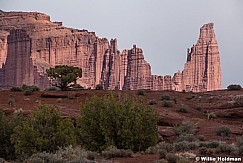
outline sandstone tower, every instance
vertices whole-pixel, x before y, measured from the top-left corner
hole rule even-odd
[[[201,27],[198,41],[192,48],[188,50],[187,59],[183,72],[178,71],[172,76],[168,75],[164,76],[152,75],[150,65],[144,58],[143,50],[134,45],[130,50],[126,49],[121,52],[118,49],[118,42],[116,38],[109,41],[105,38],[100,38],[96,36],[95,32],[64,27],[61,22],[50,22],[50,16],[45,14],[34,12],[6,12],[0,11],[0,87],[7,88],[14,86],[20,86],[24,84],[31,85],[36,85],[43,89],[51,85],[51,82],[47,76],[46,69],[58,65],[68,65],[82,67],[82,77],[77,82],[82,86],[94,88],[98,84],[102,84],[105,89],[114,90],[114,89],[123,90],[135,90],[139,89],[160,90],[192,91],[196,92],[216,90],[221,88],[221,78],[220,61],[218,47],[213,28],[213,23],[206,24]]]
[[[199,38],[196,44],[190,49],[188,49],[187,60],[184,67],[182,74],[184,89],[188,91],[195,91],[193,92],[206,91],[217,90],[221,88],[221,70],[219,53],[218,46],[215,36],[214,29],[213,30],[214,24],[212,23],[211,23],[203,25],[200,29],[200,33]]]

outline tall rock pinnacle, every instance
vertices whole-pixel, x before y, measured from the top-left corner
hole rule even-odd
[[[200,33],[199,38],[196,44],[190,49],[188,49],[187,60],[182,73],[183,86],[185,90],[198,92],[199,91],[206,91],[217,90],[221,88],[221,73],[220,60],[218,46],[215,36],[214,29],[213,30],[214,24],[212,23],[211,23],[203,25],[200,29]]]

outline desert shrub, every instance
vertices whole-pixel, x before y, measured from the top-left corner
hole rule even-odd
[[[208,142],[201,142],[199,143],[199,147],[203,147],[212,148],[216,148],[221,144],[217,141],[210,141]]]
[[[210,148],[216,148],[221,144],[217,141],[210,141],[207,143],[207,147]]]
[[[57,87],[51,86],[53,87],[48,87],[43,91],[60,91],[61,89]]]
[[[188,134],[192,134],[194,135],[196,131],[195,126],[193,123],[189,122],[183,122],[182,124],[176,127],[175,126],[175,131],[177,135]]]
[[[22,92],[22,88],[17,86],[13,86],[10,90],[13,92]]]
[[[214,151],[211,149],[209,149],[205,147],[201,147],[199,150],[199,154],[202,155],[210,155],[214,154]]]
[[[149,105],[156,105],[157,104],[155,100],[150,100],[149,103]]]
[[[113,145],[120,149],[130,149],[134,151],[140,151],[145,149],[156,144],[158,139],[157,138],[157,118],[155,110],[147,105],[135,100],[135,99],[126,94],[118,99],[115,94],[110,94],[104,98],[95,96],[90,99],[91,100],[85,102],[81,108],[81,112],[79,120],[79,124],[81,136],[81,140],[86,148],[90,150],[105,150],[108,146]]]
[[[230,128],[226,126],[222,126],[218,127],[216,131],[217,135],[224,137],[226,137],[230,136],[231,132]]]
[[[179,137],[175,140],[178,142],[185,141],[192,142],[196,141],[196,137],[192,134],[183,134],[179,135]]]
[[[11,141],[15,147],[15,152],[21,156],[23,153],[28,156],[34,153],[46,151],[47,152],[52,152],[58,149],[58,147],[63,147],[75,143],[76,139],[75,130],[73,123],[70,118],[62,119],[58,111],[53,107],[42,105],[40,105],[37,110],[31,113],[29,118],[27,122],[23,124],[19,125],[15,127],[11,136]]]
[[[228,144],[224,143],[221,143],[216,149],[216,153],[221,153],[229,155],[235,152],[236,149],[232,146]]]
[[[125,157],[131,157],[133,153],[132,151],[128,149],[128,150],[121,149],[117,149],[117,148],[113,146],[109,146],[108,148],[101,152],[101,155],[106,158],[110,159],[110,158]]]
[[[11,142],[10,138],[13,131],[16,126],[22,124],[23,122],[23,115],[20,113],[13,113],[13,114],[9,116],[5,116],[5,114],[1,108],[0,110],[0,157],[1,157],[7,160],[11,160],[16,159],[15,149],[13,144]]]
[[[166,158],[167,152],[166,150],[162,149],[158,151],[160,158]]]
[[[199,141],[206,141],[206,137],[204,135],[200,135],[197,137]]]
[[[158,146],[159,149],[163,149],[167,151],[168,152],[170,152],[174,150],[174,145],[169,143],[163,142],[164,143],[159,143]]]
[[[238,154],[241,156],[243,156],[243,136],[239,137],[238,136],[237,140]]]
[[[236,84],[232,84],[228,86],[227,89],[228,90],[241,90],[242,89],[241,85]]]
[[[203,112],[203,107],[200,105],[198,105],[194,108],[197,110],[201,112],[202,110]]]
[[[177,112],[188,113],[187,107],[185,105],[182,105],[176,110]]]
[[[165,107],[172,107],[173,105],[170,101],[166,100],[163,100],[162,102],[162,106]]]
[[[85,88],[79,84],[74,84],[71,88],[71,90],[76,91],[80,90],[84,90]]]
[[[171,99],[169,95],[162,95],[161,99],[162,101],[165,100],[170,100]]]
[[[144,90],[138,90],[137,95],[142,96],[144,96]]]
[[[51,153],[47,152],[41,152],[33,154],[33,155],[24,161],[24,163],[43,163],[47,162],[56,163],[62,163],[66,162],[71,163],[81,163],[79,162],[86,163],[95,163],[95,161],[91,161],[98,156],[97,155],[97,154],[93,152],[87,151],[83,150],[85,149],[77,148],[79,147],[73,148],[72,146],[68,146],[63,149],[60,149],[55,152]]]
[[[174,145],[169,143],[164,142],[160,142],[162,143],[159,143],[155,146],[150,147],[147,149],[146,149],[145,153],[148,154],[157,154],[160,152],[158,151],[165,150],[167,152],[172,152],[174,149]]]
[[[97,84],[95,88],[97,90],[103,90],[103,85],[101,84]]]
[[[199,145],[198,147],[198,144],[194,142],[182,141],[183,142],[179,142],[174,144],[175,146],[175,151],[182,151],[193,150],[198,149]]]
[[[24,91],[24,95],[27,96],[32,95],[32,90],[31,89],[27,89],[25,90]]]
[[[207,114],[209,120],[210,119],[214,119],[218,116],[213,112],[211,112]]]
[[[68,99],[75,99],[76,95],[77,94],[72,91],[68,92],[68,96],[67,94]]]
[[[28,90],[29,90],[33,92],[41,90],[38,88],[40,87],[34,86],[35,85],[29,86],[24,84],[23,86],[22,84],[22,90],[25,90],[23,91]]]
[[[167,163],[169,162],[165,159],[159,159],[161,160],[156,160],[152,163]]]
[[[13,97],[10,97],[7,102],[9,106],[13,106],[15,103],[15,101]]]
[[[174,155],[176,154],[168,153],[166,156],[166,161],[167,159],[168,163],[177,163],[178,156]]]

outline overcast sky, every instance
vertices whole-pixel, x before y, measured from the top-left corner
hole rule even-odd
[[[184,64],[186,60],[186,53],[187,49],[197,42],[199,34],[199,29],[204,23],[214,22],[215,28],[216,38],[218,42],[221,60],[222,76],[222,86],[226,87],[230,84],[234,83],[243,85],[243,54],[242,50],[243,46],[243,0],[84,0],[19,0],[0,0],[0,9],[7,11],[33,11],[45,13],[51,16],[51,21],[62,21],[64,26],[95,31],[99,37],[105,37],[109,39],[114,38],[118,38],[118,45],[120,50],[129,49],[135,44],[143,49],[145,58],[151,65],[153,74],[165,75],[168,74],[172,75],[179,70],[183,70]]]

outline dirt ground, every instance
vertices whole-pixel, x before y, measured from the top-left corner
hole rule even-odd
[[[203,135],[208,140],[222,140],[221,136],[216,135],[215,131],[219,126],[224,125],[228,126],[231,129],[232,133],[230,137],[225,140],[229,143],[234,143],[237,137],[243,135],[243,90],[231,91],[226,90],[207,92],[196,93],[188,92],[187,93],[171,91],[156,91],[144,90],[144,96],[138,96],[138,91],[115,91],[119,94],[127,93],[136,98],[142,98],[143,101],[148,104],[152,100],[157,103],[151,107],[156,107],[160,121],[158,128],[158,132],[160,135],[162,141],[172,142],[175,140],[176,136],[172,127],[177,126],[183,122],[192,122],[197,126],[196,136]],[[54,105],[58,107],[62,115],[65,116],[77,117],[80,113],[80,106],[88,99],[95,95],[103,97],[110,93],[112,91],[102,90],[89,90],[75,91],[76,97],[73,99],[65,98],[70,92],[63,92],[59,91],[51,92],[46,92],[42,91],[36,92],[29,96],[25,96],[23,92],[13,92],[4,90],[6,91],[0,91],[0,107],[4,110],[7,115],[12,113],[17,109],[22,108],[24,115],[28,117],[28,114],[36,109],[38,105],[45,104]],[[113,162],[126,163],[130,163],[134,162],[139,163],[143,163],[152,162],[160,158],[158,155],[136,155],[131,158],[122,158],[112,159]],[[170,102],[174,106],[170,107],[163,107],[163,101],[160,99],[165,95],[170,96]],[[64,98],[44,98],[42,94],[51,94],[63,96]],[[178,112],[178,108],[183,105],[187,109],[187,113]],[[211,114],[215,114],[216,118],[211,118]],[[12,105],[9,105],[9,101],[14,101]]]

